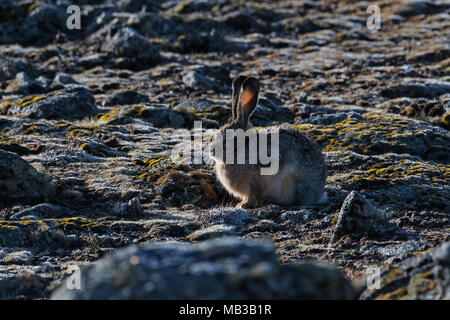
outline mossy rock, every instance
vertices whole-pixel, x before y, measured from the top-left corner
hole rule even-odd
[[[400,262],[385,268],[381,271],[380,288],[365,289],[359,299],[375,299],[430,300],[448,300],[450,297],[450,285],[448,269],[448,263],[450,260],[450,242],[446,242],[438,247],[408,258]]]
[[[86,143],[81,144],[80,148],[85,151],[85,152],[94,156],[101,157],[122,157],[126,156],[126,154],[109,147],[102,143],[95,141],[91,140],[89,141],[84,142]]]
[[[0,107],[0,112],[4,114],[20,116],[35,119],[45,118],[46,119],[65,119],[69,120],[80,119],[94,115],[98,112],[93,95],[87,88],[74,85],[62,90],[52,92],[46,95],[32,96],[10,102],[3,103]]]
[[[366,195],[375,200],[381,205],[392,208],[406,210],[427,210],[436,209],[449,210],[450,196],[448,187],[450,180],[450,166],[430,161],[417,161],[408,159],[398,160],[391,160],[380,161],[374,165],[370,165],[368,169],[360,170],[354,170],[345,173],[341,173],[333,179],[333,182],[339,184],[343,189],[364,191]]]
[[[427,123],[420,121],[408,119],[401,116],[371,112],[364,115],[364,121],[359,121],[355,119],[347,119],[335,124],[323,126],[321,125],[301,124],[295,126],[310,136],[323,146],[325,152],[342,151],[352,151],[360,154],[369,155],[376,155],[390,153],[418,155],[426,159],[435,160],[446,163],[450,160],[450,141],[445,130],[433,126]]]
[[[9,247],[36,247],[48,249],[52,249],[73,247],[83,245],[83,241],[79,236],[83,234],[89,235],[93,232],[110,233],[111,229],[95,221],[82,217],[71,217],[69,218],[33,220],[0,220],[0,246]],[[77,234],[79,237],[67,236],[69,235]]]
[[[444,125],[447,129],[450,129],[450,112],[447,112],[447,113],[443,115],[441,120]]]
[[[50,196],[54,188],[47,179],[26,161],[19,157],[17,154],[1,150],[0,151],[0,202],[7,202],[20,200],[27,201],[32,201],[45,198]]]
[[[100,116],[96,121],[114,124],[119,119],[125,117],[139,119],[146,121],[158,128],[170,127],[173,128],[183,128],[185,125],[185,119],[183,114],[175,111],[168,106],[157,104],[137,104],[129,107],[115,108]]]
[[[30,149],[19,144],[11,141],[0,141],[0,149],[6,151],[12,152],[17,154],[21,156],[26,155],[33,154],[42,149],[41,149],[37,147]]]

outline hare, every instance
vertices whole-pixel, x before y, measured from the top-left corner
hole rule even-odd
[[[259,90],[259,81],[255,78],[240,75],[232,81],[232,121],[220,128],[209,147],[218,179],[229,193],[242,200],[237,206],[244,208],[253,208],[269,203],[273,203],[286,206],[299,204],[305,205],[327,202],[327,196],[324,190],[325,181],[327,176],[327,169],[323,153],[317,144],[294,127],[286,125],[275,126],[264,129],[255,130],[249,120],[257,105]],[[268,152],[278,163],[278,170],[271,174],[262,174],[261,169],[265,167],[260,160],[252,164],[249,160],[251,156],[249,146],[245,144],[234,143],[236,136],[227,136],[227,131],[235,131],[240,129],[246,132],[253,131],[258,141],[268,141],[268,139],[262,140],[263,131],[269,135],[277,133],[279,139],[275,149],[272,145],[267,148]],[[239,153],[245,153],[245,159],[240,163],[235,160],[239,157]],[[227,153],[230,153],[233,161],[229,161]],[[216,150],[223,150],[221,153]]]

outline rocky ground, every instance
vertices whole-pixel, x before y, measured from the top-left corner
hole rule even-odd
[[[245,293],[234,288],[211,297],[279,297],[348,298],[377,299],[450,299],[450,253],[449,238],[450,186],[450,5],[448,1],[208,1],[98,0],[22,1],[2,0],[0,10],[0,299],[31,299],[62,298],[205,297],[205,292],[217,291],[224,278],[253,284]],[[246,210],[234,208],[238,201],[229,196],[216,179],[211,164],[190,164],[186,157],[171,158],[171,151],[181,140],[180,129],[192,130],[197,119],[209,133],[230,119],[231,80],[239,73],[256,75],[261,81],[260,104],[251,121],[256,127],[287,123],[302,129],[325,149],[329,175],[326,186],[329,202],[311,207],[282,207],[275,205]],[[88,265],[105,255],[98,268],[125,270],[106,279],[91,265],[82,270],[82,282],[91,284],[82,292],[54,291],[74,265]],[[203,267],[172,278],[165,273],[160,274],[165,280],[148,285],[147,278],[159,272],[158,264],[173,272],[195,263]],[[366,27],[368,5],[377,4],[381,8],[382,28],[375,33]],[[81,30],[66,29],[66,9],[71,3],[81,6]],[[209,287],[196,286],[198,290],[177,289],[172,283],[195,281],[204,273],[210,275]],[[381,267],[381,289],[366,288],[368,269]],[[122,291],[94,292],[113,278]],[[310,279],[328,279],[325,285],[318,280],[305,291],[305,274],[311,274]],[[255,244],[241,239],[270,239],[275,245]],[[234,240],[202,243],[206,240],[233,235]],[[338,267],[344,280],[324,263]],[[128,260],[131,265],[144,264],[140,270],[127,267]],[[175,256],[171,261],[163,260],[164,254]],[[172,241],[166,244],[153,244],[157,240]],[[134,244],[143,246],[114,250]]]

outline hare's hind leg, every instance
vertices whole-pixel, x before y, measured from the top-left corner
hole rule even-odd
[[[247,191],[244,196],[243,199],[237,206],[243,208],[254,208],[259,206],[263,203],[262,198],[262,187],[261,183],[258,178],[258,180],[256,180],[252,183],[248,185],[248,187]]]
[[[297,197],[301,205],[313,205],[318,204],[318,203],[321,199],[324,193],[324,188],[319,187],[315,185],[317,182],[313,183],[315,182],[309,183],[305,182],[297,185]]]
[[[253,208],[258,207],[259,203],[258,199],[256,198],[245,198],[245,199],[241,201],[241,202],[237,204],[237,207],[242,208]]]

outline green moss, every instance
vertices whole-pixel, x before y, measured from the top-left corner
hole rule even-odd
[[[0,228],[14,229],[18,229],[18,228],[30,225],[40,224],[45,222],[45,220],[26,220],[10,221],[0,220]]]
[[[122,116],[128,116],[134,118],[148,118],[149,114],[148,113],[148,105],[155,106],[165,106],[157,103],[143,103],[145,102],[136,104],[131,107],[127,108],[118,107],[114,108],[108,112],[100,115],[96,120],[103,122],[108,122],[116,119]]]
[[[95,132],[99,130],[99,127],[97,126],[85,126],[87,127],[83,127],[70,130],[66,135],[68,137],[86,137],[90,136]]]
[[[148,168],[152,169],[154,167],[160,163],[161,162],[169,162],[170,160],[169,158],[165,157],[157,157],[156,159],[154,158],[148,158],[143,160],[144,164],[146,164]]]
[[[0,107],[0,109],[4,110],[8,110],[12,108],[22,108],[27,106],[32,103],[36,102],[40,100],[45,99],[45,96],[39,95],[37,96],[30,96],[23,98],[22,98],[9,102],[2,103]]]
[[[35,2],[34,2],[30,4],[27,10],[28,13],[30,13],[34,11],[35,9],[39,7],[39,3]]]
[[[335,225],[337,223],[339,216],[337,213],[333,218],[331,222],[332,225]]]
[[[404,275],[404,271],[402,269],[393,267],[389,272],[388,272],[386,276],[382,278],[382,281],[383,285],[389,284],[390,283],[394,281],[401,276]]]
[[[347,35],[347,33],[343,32],[336,34],[335,39],[336,41],[340,41],[344,40]]]
[[[98,223],[82,217],[71,217],[69,218],[53,219],[31,220],[12,220],[10,221],[0,220],[0,228],[16,229],[19,228],[30,226],[36,227],[40,225],[44,225],[53,226],[57,228],[64,229],[74,229],[81,230],[91,228],[96,228],[102,226]]]
[[[13,141],[0,141],[0,149],[7,151],[13,152],[19,155],[26,155],[34,153],[34,149],[30,149],[19,144]]]
[[[11,128],[10,127],[7,127],[3,128],[3,129],[0,133],[3,134],[4,134],[11,130]]]
[[[408,294],[407,298],[416,300],[421,298],[419,297],[424,294],[434,294],[438,297],[440,293],[435,290],[437,288],[437,284],[433,278],[433,271],[426,271],[426,272],[415,274],[410,278],[409,284],[407,288]]]
[[[179,14],[183,12],[186,8],[189,3],[193,1],[189,0],[187,1],[185,1],[180,4],[176,7],[174,8],[173,12],[177,14]]]
[[[72,218],[67,218],[60,220],[58,220],[55,226],[58,227],[65,229],[81,229],[92,228],[96,228],[100,226],[100,224],[96,222],[94,222],[85,218],[79,217],[70,217]]]
[[[101,115],[98,119],[100,121],[106,121],[104,122],[110,121],[117,118],[120,114],[121,108],[115,108],[110,111]]]
[[[406,288],[407,287],[402,287],[395,290],[395,291],[380,295],[375,299],[379,300],[396,300],[401,299],[406,296],[408,292]]]
[[[377,164],[378,168],[372,168],[366,171],[360,171],[352,172],[352,176],[348,179],[345,179],[341,182],[348,183],[358,183],[370,188],[378,188],[380,183],[386,186],[404,184],[410,177],[418,177],[422,181],[428,185],[444,185],[450,183],[450,165],[435,163],[422,162],[407,160],[401,160],[403,161],[389,162],[381,162]],[[413,187],[414,187],[411,183],[407,183]],[[379,184],[374,184],[375,181]]]
[[[25,130],[23,132],[24,135],[40,135],[39,131],[36,125],[34,124],[30,124],[32,125],[24,125]]]
[[[444,124],[446,128],[450,128],[450,112],[448,112],[442,116],[441,120],[443,124]]]

